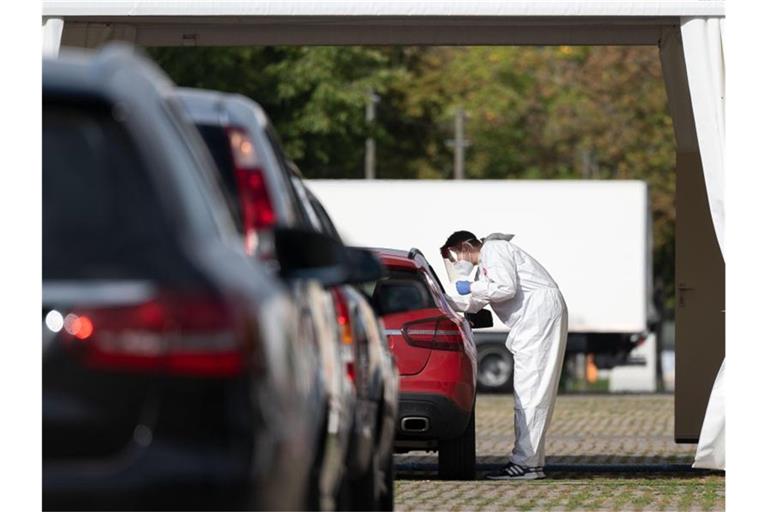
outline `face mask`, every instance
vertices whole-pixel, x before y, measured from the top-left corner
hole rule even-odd
[[[460,276],[469,276],[474,266],[471,262],[464,260],[459,260],[453,264],[455,272]]]

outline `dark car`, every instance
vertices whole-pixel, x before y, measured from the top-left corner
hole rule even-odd
[[[149,62],[122,47],[110,47],[96,54],[67,54],[43,62],[43,504],[45,509],[173,509],[304,508],[313,481],[309,461],[316,456],[317,424],[325,420],[320,398],[325,394],[316,337],[301,321],[297,305],[282,282],[264,264],[246,256],[212,162],[196,130],[186,122],[174,100],[172,84]],[[277,231],[273,241],[283,275],[317,276],[325,284],[339,284],[350,274],[339,245],[309,232]],[[313,282],[308,297],[324,293],[319,282]],[[292,258],[299,248],[306,258]]]
[[[219,173],[232,203],[236,205],[239,229],[243,236],[246,251],[277,272],[280,267],[279,255],[275,251],[274,237],[277,230],[288,227],[312,230],[311,225],[290,182],[290,169],[277,136],[266,115],[258,104],[240,95],[192,89],[177,89],[177,96],[200,132],[216,162]],[[317,333],[327,394],[320,400],[326,412],[325,431],[317,440],[317,458],[309,460],[317,485],[312,494],[311,508],[336,509],[345,471],[349,436],[355,416],[355,387],[343,362],[343,326],[339,325],[332,290],[322,290],[314,294],[317,299],[300,310],[307,327]],[[291,282],[291,291],[296,301],[302,301],[307,295],[303,281],[297,278]],[[381,274],[378,264],[368,279],[375,279]],[[301,259],[306,252],[296,250],[292,256]],[[351,280],[366,278],[352,275]]]
[[[391,510],[393,506],[393,444],[397,414],[398,380],[397,370],[383,330],[383,325],[371,306],[367,297],[353,285],[341,285],[333,289],[339,323],[342,327],[343,358],[357,391],[357,406],[347,462],[347,471],[344,485],[345,505],[354,510]],[[306,187],[297,168],[293,166],[292,181],[297,195],[315,229],[332,237],[341,243],[341,239],[330,217],[315,195]]]

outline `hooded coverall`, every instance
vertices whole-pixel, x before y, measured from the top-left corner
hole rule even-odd
[[[468,312],[476,312],[489,303],[501,321],[511,329],[505,344],[514,356],[515,445],[509,459],[513,463],[534,468],[543,467],[545,462],[545,434],[552,416],[566,347],[568,323],[567,307],[558,286],[546,270],[533,258],[511,242],[512,235],[493,234],[483,240],[476,280],[471,283]]]

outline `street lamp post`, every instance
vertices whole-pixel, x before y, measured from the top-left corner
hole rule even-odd
[[[365,118],[369,131],[369,135],[366,139],[365,152],[365,178],[370,180],[375,179],[375,141],[370,132],[372,130],[376,116],[376,111],[375,106],[378,102],[380,98],[373,90],[370,90],[367,97]]]
[[[466,114],[462,106],[458,106],[455,111],[454,118],[454,138],[446,141],[446,144],[454,149],[454,170],[453,175],[454,179],[459,180],[465,179],[465,149],[470,145],[469,141],[465,139],[465,124]]]

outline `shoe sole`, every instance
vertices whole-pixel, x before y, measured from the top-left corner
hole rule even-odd
[[[533,480],[546,478],[545,474],[537,472],[538,473],[528,473],[518,476],[507,476],[509,475],[497,476],[487,475],[485,478],[489,480],[498,480],[496,481],[505,480]]]

